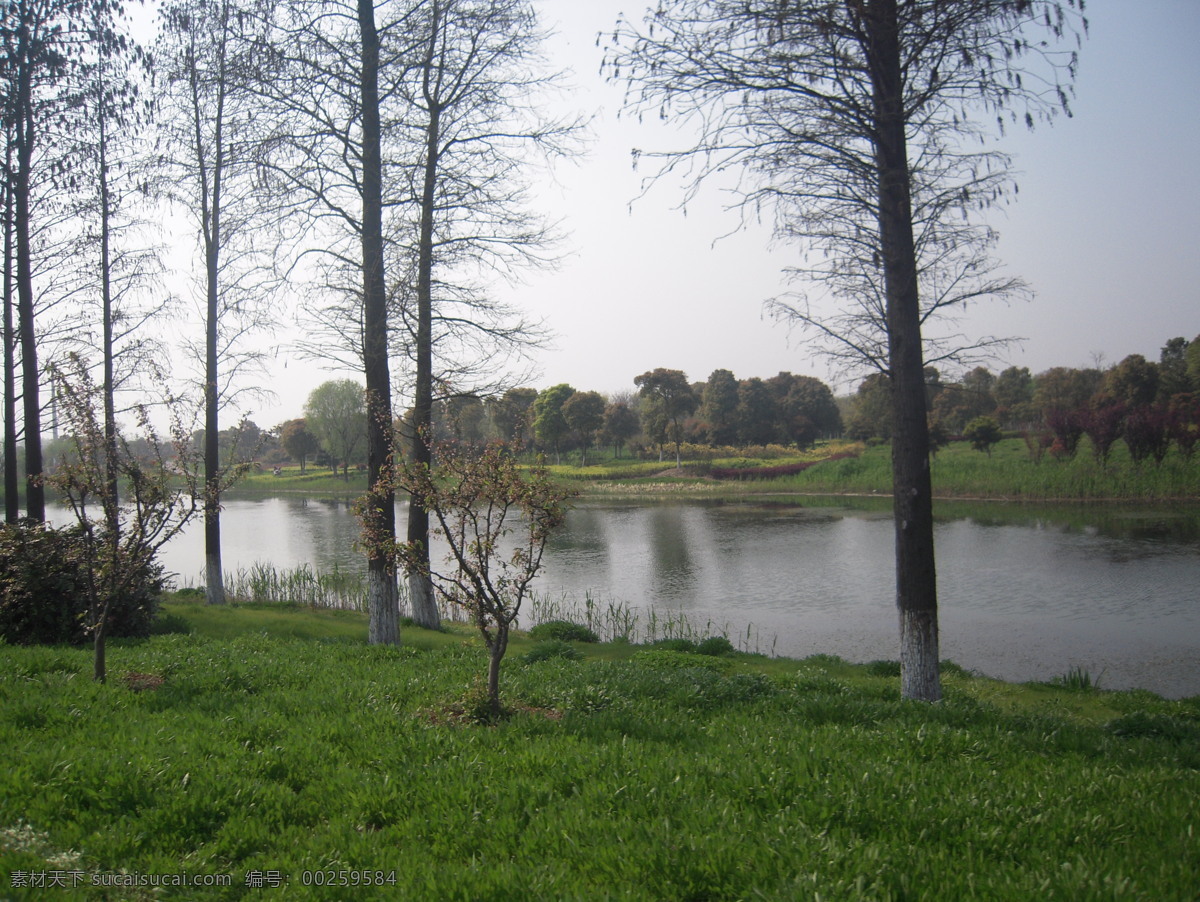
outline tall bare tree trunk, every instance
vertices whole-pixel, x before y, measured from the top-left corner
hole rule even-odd
[[[416,367],[415,394],[413,412],[413,463],[419,467],[431,466],[430,432],[432,425],[432,300],[433,224],[436,213],[436,192],[440,147],[440,109],[436,100],[436,86],[430,83],[441,75],[435,68],[434,60],[441,25],[439,4],[434,2],[424,74],[425,94],[429,117],[426,127],[425,165],[423,174],[418,245]],[[425,567],[409,570],[407,579],[411,614],[416,625],[431,629],[440,628],[440,617],[430,578],[421,574],[429,570],[429,516],[421,497],[411,496],[408,510],[407,541],[420,549]]]
[[[15,194],[17,262],[18,328],[22,362],[22,386],[25,450],[26,507],[27,518],[39,522],[45,521],[45,495],[42,483],[43,463],[41,436],[39,377],[34,316],[32,273],[32,249],[30,229],[30,178],[33,158],[34,126],[32,87],[28,48],[22,48],[17,89],[16,112],[17,167]]]
[[[223,109],[218,105],[211,190],[211,195],[203,200],[202,217],[204,221],[206,278],[205,361],[204,519],[206,600],[208,604],[219,605],[226,602],[223,578],[220,519],[222,478],[220,460],[219,431],[219,414],[220,406],[218,337],[221,228],[222,180],[223,170],[222,121]],[[197,131],[197,146],[200,147],[200,135]],[[198,154],[198,161],[204,158]]]
[[[108,540],[119,543],[119,490],[117,468],[117,428],[115,410],[115,395],[113,305],[111,271],[111,199],[107,161],[108,157],[108,121],[102,79],[98,112],[101,265],[103,386],[102,384],[105,456],[104,463],[105,489],[109,496],[105,505]],[[103,625],[97,628],[97,641],[101,650],[103,645]]]
[[[364,291],[364,323],[363,354],[366,388],[368,451],[368,493],[363,515],[365,529],[368,534],[368,576],[369,640],[370,644],[396,644],[399,640],[398,592],[392,547],[395,539],[395,495],[391,477],[393,442],[390,375],[388,357],[388,327],[382,220],[382,189],[381,134],[378,85],[380,48],[372,0],[357,0],[361,47],[361,92],[363,123],[362,199],[362,240]]]
[[[918,286],[903,103],[903,90],[896,0],[872,0],[865,17],[874,46],[871,51],[874,110],[877,130],[876,159],[879,182],[879,216],[887,310],[887,324],[894,424],[892,444],[897,601],[901,639],[901,691],[904,698],[933,701],[941,699],[939,663],[936,576],[934,554],[932,500]]]
[[[214,243],[206,252],[206,265],[208,276],[206,330],[204,470],[205,474],[204,517],[206,600],[208,604],[224,604],[226,600],[223,579],[220,520],[221,492],[221,480],[219,446],[219,411],[217,329],[217,250]]]
[[[4,392],[4,465],[5,523],[15,523],[20,517],[17,453],[15,358],[15,336],[13,312],[13,188],[11,178],[12,141],[8,145],[4,184],[4,250],[5,256],[3,268],[4,288],[3,340]],[[11,137],[11,127],[7,133]]]

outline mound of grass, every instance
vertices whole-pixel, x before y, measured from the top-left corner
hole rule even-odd
[[[582,656],[578,649],[566,641],[558,639],[548,639],[537,643],[521,658],[525,664],[535,664],[543,661],[559,659],[566,660],[579,660]]]
[[[731,654],[735,651],[733,644],[726,636],[710,636],[700,641],[696,646],[696,652],[703,655],[716,656],[721,656]]]
[[[532,639],[539,640],[553,639],[565,642],[574,642],[595,643],[599,641],[599,636],[587,626],[566,620],[552,620],[535,625],[530,629],[529,634]]]

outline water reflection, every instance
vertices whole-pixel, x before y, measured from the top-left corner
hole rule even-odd
[[[1070,507],[938,503],[936,532],[943,653],[961,664],[1008,679],[1046,679],[1079,665],[1105,675],[1104,686],[1138,685],[1173,694],[1200,694],[1200,508]],[[684,611],[701,623],[710,620],[741,636],[749,622],[757,625],[763,649],[798,655],[827,652],[858,660],[897,657],[893,581],[893,538],[888,499],[854,499],[845,505],[699,502],[643,503],[580,502],[550,546],[540,590],[552,595],[621,602],[637,608]],[[359,530],[348,500],[290,498],[228,499],[223,517],[224,563],[229,572],[266,560],[279,568],[366,569],[354,547]],[[188,585],[202,582],[204,529],[198,521],[165,551],[164,562]]]

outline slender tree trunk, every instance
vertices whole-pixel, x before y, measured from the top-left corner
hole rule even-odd
[[[395,496],[391,474],[393,445],[392,436],[391,392],[388,356],[388,331],[382,221],[382,191],[381,134],[378,87],[379,43],[372,0],[358,0],[357,9],[360,30],[362,75],[361,92],[363,125],[362,198],[362,240],[364,291],[364,338],[363,353],[366,389],[368,449],[368,491],[363,516],[368,537],[368,575],[369,643],[374,644],[394,644],[399,642],[398,596],[394,560],[395,522]]]
[[[508,630],[506,625],[498,625],[496,636],[489,646],[490,653],[487,682],[487,690],[490,710],[493,716],[499,716],[502,710],[499,692],[501,666],[502,660],[506,652],[508,641]]]
[[[102,621],[94,628],[93,645],[94,656],[93,679],[97,682],[106,682],[106,644],[105,625]]]
[[[196,60],[192,59],[190,67],[195,154],[201,193],[201,214],[205,256],[206,292],[205,335],[204,406],[205,435],[203,452],[204,468],[204,534],[206,603],[221,606],[226,600],[223,578],[220,519],[222,479],[219,440],[220,399],[218,342],[220,253],[223,237],[221,227],[223,176],[225,158],[224,135],[224,106],[226,77],[223,55],[220,66],[211,169],[206,166],[207,155],[203,133],[203,122]],[[227,28],[228,22],[222,19],[222,29]]]
[[[901,638],[901,691],[904,698],[936,702],[941,698],[931,484],[919,300],[903,104],[903,88],[896,0],[872,0],[864,17],[870,34],[876,134],[876,160],[879,182],[879,217],[885,287],[894,427],[892,443],[897,600]]]
[[[11,178],[12,143],[9,142],[5,169],[4,192],[4,311],[3,330],[4,352],[4,466],[5,522],[12,524],[20,518],[16,428],[15,340],[13,309],[13,188]]]
[[[32,273],[32,247],[30,229],[30,179],[32,164],[34,133],[31,78],[27,48],[20,58],[27,61],[20,68],[17,102],[17,167],[15,191],[17,261],[18,327],[22,361],[22,386],[25,450],[26,505],[27,518],[37,522],[45,522],[45,495],[42,483],[43,463],[41,433],[39,377],[34,316]]]
[[[206,252],[207,296],[206,311],[205,400],[205,427],[204,460],[205,479],[204,516],[206,599],[208,604],[218,605],[226,602],[223,580],[220,519],[221,497],[221,476],[219,438],[219,402],[218,315],[219,241],[219,182],[214,182],[214,187]]]
[[[433,231],[440,146],[440,112],[431,83],[439,76],[434,60],[440,30],[439,5],[434,2],[429,46],[425,63],[425,98],[428,105],[429,118],[426,128],[425,165],[423,175],[418,246],[416,368],[415,395],[413,413],[414,437],[412,459],[416,467],[427,467],[431,465],[432,391],[432,293]],[[416,625],[431,629],[440,628],[440,617],[430,577],[422,575],[422,569],[414,568],[408,571],[407,579],[411,614]],[[422,498],[411,495],[408,511],[407,540],[419,549],[426,573],[429,565],[429,517]]]
[[[110,229],[111,199],[107,163],[107,113],[104,106],[103,85],[101,80],[101,95],[98,106],[101,263],[103,386],[102,385],[105,453],[104,466],[105,488],[108,495],[105,505],[106,525],[110,539],[119,543],[119,490],[117,470],[117,428],[115,410],[115,395],[113,305],[111,275],[111,238]],[[103,623],[96,627],[102,648]]]

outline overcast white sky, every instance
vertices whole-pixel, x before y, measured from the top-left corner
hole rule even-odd
[[[1015,154],[1021,192],[1018,201],[991,221],[1002,235],[997,256],[1037,292],[1032,303],[976,305],[961,325],[966,333],[1022,336],[1027,340],[993,365],[994,371],[1014,363],[1032,369],[1113,363],[1134,352],[1155,360],[1167,338],[1200,334],[1200,76],[1200,0],[1087,0],[1091,34],[1082,51],[1074,116],[1031,134],[1012,134],[1001,146]],[[772,376],[781,369],[830,379],[828,367],[788,329],[763,317],[763,301],[788,289],[779,272],[799,253],[789,246],[770,249],[767,229],[751,228],[717,241],[738,223],[717,191],[706,193],[683,214],[676,207],[682,196],[664,184],[633,204],[642,176],[631,169],[630,148],[655,146],[663,136],[617,118],[622,89],[602,83],[596,33],[611,28],[621,10],[639,19],[644,3],[633,0],[538,0],[547,25],[558,31],[550,50],[558,64],[574,69],[572,94],[582,112],[595,115],[595,139],[586,160],[562,166],[542,191],[550,216],[560,217],[569,235],[567,257],[557,271],[529,273],[523,284],[504,289],[505,298],[544,320],[554,335],[551,346],[537,354],[537,389],[561,382],[604,392],[632,390],[634,376],[658,366],[682,369],[695,381],[717,368],[731,369],[739,378]],[[308,392],[327,378],[343,377],[282,354],[272,377],[279,402],[249,412],[265,428],[301,414]]]

